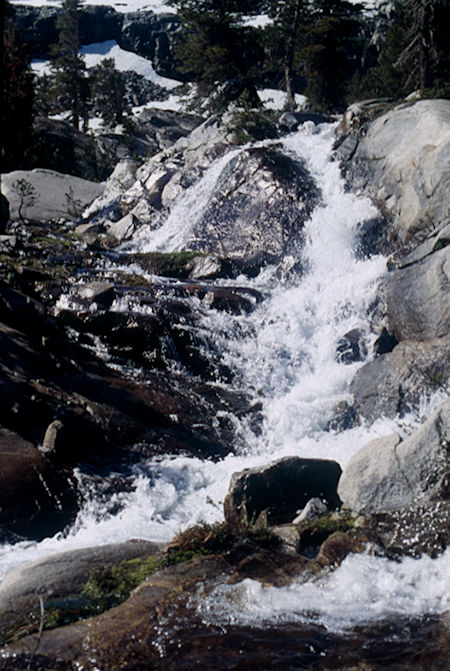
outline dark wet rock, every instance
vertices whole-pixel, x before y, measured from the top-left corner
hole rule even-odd
[[[339,481],[338,493],[344,507],[362,513],[397,510],[432,501],[447,500],[450,496],[450,471],[449,456],[450,434],[450,401],[447,401],[414,433],[402,441],[397,434],[384,438],[376,439],[357,452],[346,466]]]
[[[88,300],[91,304],[95,303],[103,307],[111,307],[116,295],[115,296],[114,286],[108,282],[100,281],[93,281],[83,285],[77,285],[76,291],[80,298]]]
[[[46,460],[36,447],[12,431],[1,427],[0,432],[0,538],[4,541],[25,536],[37,539],[52,535],[73,520],[77,509],[77,497],[74,483],[70,475],[59,469]]]
[[[204,254],[197,252],[185,252],[181,251],[172,253],[154,252],[130,254],[119,254],[118,261],[122,264],[133,264],[137,263],[144,271],[167,277],[182,279],[213,279],[226,277],[231,274],[231,268],[224,260],[216,256]]]
[[[289,671],[306,667],[312,671],[385,671],[388,665],[394,671],[440,671],[446,667],[450,642],[448,623],[438,616],[415,618],[400,616],[358,626],[343,633],[334,633],[320,624],[290,623],[259,627],[241,624],[206,624],[200,621],[182,622],[183,628],[176,625],[182,621],[178,612],[167,622],[174,630],[171,638],[161,636],[160,655],[156,656],[155,645],[151,646],[149,637],[129,648],[129,657],[133,648],[133,670],[147,671],[150,658],[154,671],[190,671],[199,659],[207,667],[220,671],[254,671],[273,668]],[[79,665],[71,660],[69,654],[65,653],[62,662],[55,652],[51,656],[43,654],[37,650],[31,662],[29,653],[22,652],[18,656],[7,658],[8,671],[78,671]],[[116,656],[111,653],[105,662],[109,671],[119,671],[125,662],[120,658],[116,666]],[[95,671],[95,664],[86,660],[85,671]],[[66,649],[73,637],[68,631]],[[28,645],[35,645],[35,639],[30,639]]]
[[[341,531],[337,531],[331,534],[322,544],[319,552],[316,557],[316,560],[321,566],[338,567],[347,556],[353,553],[359,553],[363,552],[367,549],[368,539],[365,533],[360,530],[353,530],[346,533]]]
[[[229,263],[236,273],[245,273],[254,277],[265,264],[280,262],[284,255],[298,251],[303,244],[302,233],[303,225],[320,199],[320,191],[305,165],[285,155],[275,147],[244,149],[233,149],[226,138],[224,128],[210,120],[197,128],[186,138],[175,145],[167,154],[159,154],[148,161],[138,172],[138,181],[120,199],[120,206],[124,215],[131,214],[144,226],[156,227],[161,225],[180,195],[199,180],[217,156],[229,151],[229,156],[224,158],[223,165],[208,203],[194,220],[183,244],[185,250],[196,251],[216,256]],[[100,208],[96,215],[100,220],[104,216]]]
[[[397,338],[384,327],[380,335],[374,343],[374,352],[376,356],[389,353],[399,344]]]
[[[363,339],[363,335],[359,329],[353,329],[345,334],[338,342],[336,347],[337,359],[340,363],[349,364],[363,360],[367,355],[367,349]]]
[[[65,609],[68,611],[82,608],[82,593],[86,584],[95,571],[102,571],[123,562],[162,554],[163,545],[144,540],[132,540],[127,542],[74,550],[53,554],[24,565],[16,569],[5,578],[0,587],[0,629],[4,637],[20,628],[31,624],[39,619],[40,603],[41,598],[44,609],[48,612]]]
[[[389,226],[385,218],[380,214],[377,216],[360,223],[358,227],[358,242],[356,252],[357,257],[362,259],[369,258],[375,254],[389,254],[392,248],[386,240],[386,232]]]
[[[340,432],[354,427],[357,422],[357,414],[355,408],[346,401],[342,401],[336,405],[333,409],[331,418],[328,421],[326,425],[326,430]]]
[[[2,654],[10,669],[37,670],[59,669],[58,663],[65,662],[64,670],[81,666],[89,671],[100,668],[116,671],[129,667],[142,671],[150,667],[156,671],[189,670],[200,661],[207,668],[226,670],[232,665],[236,670],[273,668],[282,669],[302,668],[307,663],[310,669],[367,669],[379,671],[388,667],[408,671],[421,671],[426,667],[433,671],[444,668],[450,643],[445,619],[427,617],[416,620],[401,616],[347,628],[345,634],[335,633],[319,623],[296,622],[255,626],[233,620],[233,616],[248,605],[240,602],[237,588],[231,604],[231,618],[224,610],[220,622],[211,614],[206,599],[217,601],[221,598],[213,589],[237,584],[247,577],[261,581],[265,586],[287,584],[311,565],[321,568],[317,562],[275,551],[257,550],[254,545],[240,542],[228,552],[217,556],[200,557],[157,572],[144,583],[121,605],[98,616],[44,633],[41,637],[29,636],[4,648]],[[321,557],[324,566],[332,568],[340,562],[350,546],[359,551],[357,536],[348,538],[346,534],[333,534],[324,545]],[[30,649],[36,651],[30,661]]]
[[[215,192],[200,221],[196,223],[185,247],[215,254],[248,266],[254,265],[254,259],[258,257],[259,265],[281,258],[282,254],[301,242],[301,231],[304,223],[319,200],[319,190],[305,167],[272,148],[243,150],[228,162],[217,182]]]
[[[350,390],[354,400],[354,406],[359,416],[371,423],[383,415],[390,417],[401,416],[416,407],[424,393],[430,393],[438,389],[445,389],[450,371],[450,337],[445,337],[423,342],[411,341],[403,341],[390,352],[382,355],[364,365],[358,370],[351,383]]]
[[[370,515],[358,520],[358,525],[368,537],[386,556],[396,559],[406,556],[420,557],[421,555],[426,554],[434,558],[440,555],[450,545],[450,502],[446,500],[408,507],[392,512],[381,512]]]
[[[0,193],[0,234],[4,234],[6,230],[6,227],[9,222],[10,218],[10,214],[9,201],[3,193]]]
[[[305,506],[309,499],[317,496],[327,502],[328,509],[334,509],[340,506],[340,501],[337,495],[337,484],[342,470],[336,462],[326,460],[289,457],[274,462],[264,467],[249,469],[233,474],[227,496],[224,502],[225,519],[232,523],[237,524],[243,520],[255,522],[262,513],[272,525],[291,521],[297,516],[297,511]]]

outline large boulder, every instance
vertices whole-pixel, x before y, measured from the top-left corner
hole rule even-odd
[[[70,476],[47,461],[35,446],[10,430],[0,427],[0,539],[11,540],[16,533],[38,539],[53,534],[73,520],[77,509],[77,498],[73,481]]]
[[[373,441],[357,452],[344,469],[338,485],[338,493],[344,507],[360,513],[368,513],[397,510],[438,500],[448,499],[450,495],[450,465],[449,458],[450,436],[450,401],[446,401],[437,409],[426,423],[402,442],[397,434]]]
[[[182,138],[167,156],[160,154],[152,159],[137,172],[138,181],[121,197],[121,209],[133,214],[138,221],[149,226],[147,230],[163,228],[165,220],[176,221],[177,227],[166,226],[168,240],[163,243],[170,252],[182,249],[193,250],[216,255],[228,260],[237,268],[249,274],[257,273],[263,263],[276,261],[302,244],[302,226],[320,200],[320,191],[305,164],[285,155],[275,147],[266,148],[234,149],[226,146],[223,131],[219,135],[214,126],[203,124],[187,138]],[[190,215],[179,212],[180,197],[184,192],[189,200],[183,202]],[[212,169],[204,184],[199,181],[208,169]],[[193,192],[186,190],[195,184]],[[178,222],[180,216],[187,219]]]
[[[448,221],[448,196],[450,145],[450,100],[423,100],[398,106],[363,127],[363,133],[349,135],[340,148],[340,155],[347,178],[353,187],[363,190],[380,206],[394,217],[393,231],[403,243],[410,243],[414,237],[419,239],[444,227]]]
[[[422,395],[444,388],[450,373],[450,336],[423,342],[413,341],[403,341],[390,352],[384,354],[365,364],[357,371],[350,385],[350,391],[354,400],[354,406],[359,416],[371,423],[381,416],[394,417],[412,410],[419,402]]]
[[[233,474],[230,484],[229,492],[224,501],[225,519],[234,525],[255,523],[262,512],[271,524],[280,524],[290,522],[295,518],[298,510],[303,508],[310,499],[317,497],[324,500],[330,510],[340,507],[340,501],[337,495],[337,484],[342,470],[335,461],[316,459],[305,459],[297,457],[288,457],[273,462],[267,466],[249,469]]]
[[[42,222],[58,219],[75,220],[81,217],[83,209],[104,192],[104,185],[47,169],[35,169],[30,171],[18,170],[2,175],[2,189],[10,204],[11,219],[16,220],[21,217]],[[27,196],[24,190],[25,188],[32,196]]]
[[[80,597],[86,583],[95,571],[104,570],[111,566],[134,559],[159,554],[164,547],[159,544],[143,540],[132,540],[127,542],[62,552],[53,554],[24,565],[11,572],[0,585],[0,631],[9,629],[24,621],[29,613],[39,611],[39,599],[42,598],[44,609],[49,610],[65,604],[69,607],[71,601],[80,604]]]

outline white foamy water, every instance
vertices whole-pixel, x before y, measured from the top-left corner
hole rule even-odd
[[[370,440],[397,430],[405,435],[419,420],[416,416],[398,423],[381,419],[371,427],[361,426],[339,433],[324,430],[335,404],[347,398],[349,382],[360,364],[340,365],[335,358],[337,340],[351,329],[359,329],[369,345],[374,336],[368,331],[367,309],[375,295],[377,285],[385,270],[385,258],[356,259],[357,224],[377,214],[369,201],[345,192],[337,164],[330,161],[333,128],[325,125],[318,134],[316,127],[308,124],[284,140],[284,150],[291,155],[304,157],[323,194],[323,201],[305,225],[305,244],[301,255],[302,276],[289,273],[283,278],[271,267],[254,279],[239,277],[235,283],[260,290],[266,298],[249,314],[233,316],[210,309],[198,325],[216,344],[224,364],[235,373],[235,386],[261,402],[264,420],[261,434],[255,435],[245,422],[235,419],[237,452],[216,463],[182,456],[153,459],[134,466],[135,491],[117,494],[107,505],[87,490],[87,483],[80,483],[87,499],[72,529],[49,540],[0,547],[0,579],[18,565],[50,553],[139,537],[162,541],[169,540],[181,529],[202,520],[211,522],[222,519],[222,505],[232,473],[289,455],[335,459],[344,467],[352,454]],[[450,587],[448,572],[443,570],[448,553],[439,559],[406,560],[399,565],[379,558],[363,556],[348,558],[336,573],[318,582],[296,585],[286,590],[268,590],[246,580],[235,594],[252,605],[243,615],[257,622],[272,617],[320,619],[333,627],[344,599],[345,622],[355,622],[382,611],[392,614],[405,607],[410,615],[444,610],[443,586]],[[222,170],[240,149],[236,149],[218,159],[196,184],[174,203],[170,214],[160,227],[135,240],[135,250],[180,250],[205,209]],[[233,613],[233,592],[222,588],[220,613]],[[424,404],[423,413],[429,412],[430,404]]]
[[[450,549],[434,560],[427,556],[419,560],[408,557],[399,562],[368,555],[349,555],[338,569],[320,579],[303,583],[295,582],[288,587],[277,588],[264,586],[249,578],[236,585],[223,585],[201,600],[197,609],[205,623],[215,623],[263,626],[295,622],[301,623],[314,622],[334,631],[343,631],[355,625],[355,613],[360,623],[368,623],[392,617],[422,616],[431,613],[445,613],[450,607]]]

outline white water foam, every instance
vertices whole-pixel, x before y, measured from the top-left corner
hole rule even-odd
[[[432,612],[437,614],[446,612],[450,607],[450,549],[436,559],[425,556],[419,560],[408,557],[399,562],[365,554],[348,556],[338,569],[319,579],[301,583],[296,581],[289,587],[266,587],[249,578],[235,585],[222,585],[201,600],[197,608],[205,623],[260,626],[275,625],[289,622],[306,623],[314,622],[334,631],[344,631],[354,626],[356,619],[360,623],[373,623],[380,620],[395,617],[420,617]]]
[[[381,419],[371,427],[360,426],[341,433],[323,431],[334,403],[346,399],[349,382],[360,364],[341,365],[335,359],[336,343],[350,329],[359,328],[369,344],[372,337],[367,328],[367,309],[375,295],[377,283],[385,271],[385,260],[380,257],[357,261],[354,253],[357,240],[357,224],[376,214],[369,201],[345,192],[337,165],[330,161],[333,127],[324,127],[319,134],[314,127],[306,124],[301,130],[285,139],[284,147],[291,155],[304,157],[323,192],[323,201],[305,227],[306,241],[302,254],[303,276],[280,278],[274,269],[268,268],[255,279],[237,278],[236,284],[257,288],[266,298],[250,315],[233,316],[213,310],[207,311],[198,327],[213,336],[224,363],[234,371],[238,388],[247,392],[262,403],[264,419],[262,433],[257,435],[244,423],[235,419],[239,450],[217,463],[184,456],[160,458],[146,461],[134,467],[135,491],[117,494],[107,505],[81,485],[86,501],[72,529],[40,543],[25,542],[0,548],[0,580],[16,566],[53,552],[120,541],[135,537],[162,541],[169,540],[177,531],[201,520],[211,522],[222,519],[222,505],[232,473],[288,455],[336,459],[343,467],[356,450],[373,438],[388,434],[397,429],[396,422]],[[336,574],[319,583],[294,587],[286,595],[283,617],[295,617],[298,592],[332,605],[313,617],[334,618],[331,595],[345,595],[345,576],[355,574],[362,597],[347,608],[348,619],[354,622],[362,618],[361,603],[367,609],[376,609],[381,602],[376,586],[379,577],[392,575],[398,593],[407,595],[412,583],[393,563],[377,558],[348,558]],[[181,250],[193,224],[204,210],[221,172],[239,148],[216,161],[208,172],[176,202],[167,221],[145,239],[145,249]],[[442,598],[430,598],[430,589],[418,579],[410,604],[412,612],[441,612]],[[277,601],[276,592],[265,592],[254,583],[245,583],[243,588],[258,593],[255,608],[269,612],[269,601]],[[425,559],[413,565],[421,576],[425,570],[437,570],[445,561]],[[134,242],[142,252],[143,241],[141,237]],[[404,420],[400,430],[406,434],[409,428]]]

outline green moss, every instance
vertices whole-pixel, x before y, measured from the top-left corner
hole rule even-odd
[[[299,551],[305,550],[306,548],[317,547],[321,545],[329,536],[336,532],[344,532],[348,531],[354,527],[354,519],[348,514],[339,514],[330,513],[300,525],[300,538]]]
[[[133,256],[133,260],[140,265],[145,270],[159,275],[183,279],[188,277],[192,269],[194,259],[203,255],[199,252],[195,251],[182,251],[178,252],[167,253],[157,252],[151,252],[144,254],[137,254]]]
[[[436,242],[433,248],[433,252],[439,251],[447,246],[448,246],[449,242],[447,239],[443,238]]]
[[[85,602],[85,611],[90,615],[101,613],[125,601],[136,587],[158,570],[164,566],[163,560],[159,557],[151,557],[147,558],[128,560],[113,566],[94,571],[86,583],[81,595]]]

